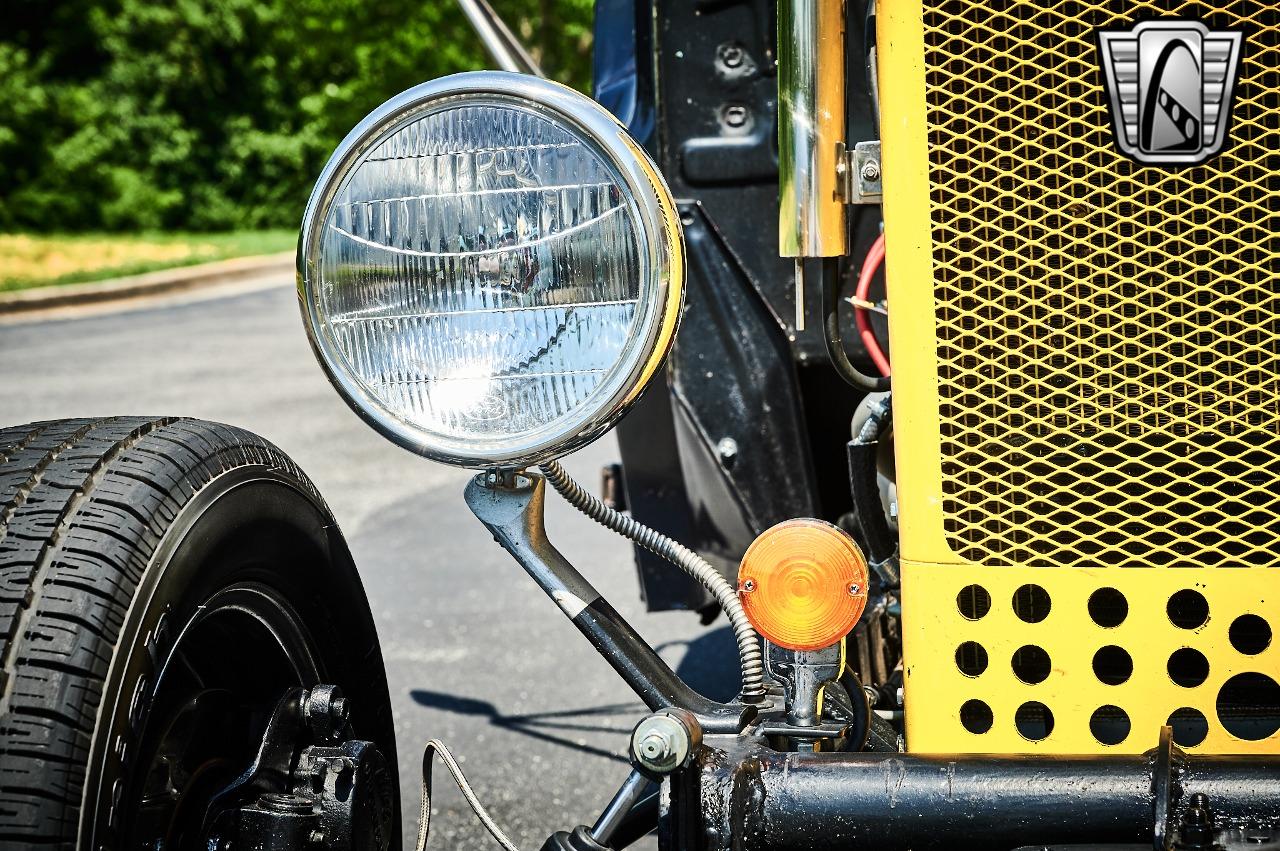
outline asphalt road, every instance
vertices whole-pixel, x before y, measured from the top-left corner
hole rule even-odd
[[[433,736],[448,743],[494,817],[521,849],[537,849],[551,831],[591,823],[626,775],[625,739],[644,709],[555,607],[493,542],[461,501],[467,474],[418,458],[388,443],[362,423],[328,386],[306,343],[290,281],[281,279],[258,291],[191,298],[84,315],[0,325],[0,425],[51,418],[115,414],[184,415],[236,424],[261,434],[283,448],[311,476],[332,507],[359,564],[379,628],[396,717],[406,846],[416,837],[422,744]],[[551,493],[547,526],[553,541],[686,679],[713,697],[732,693],[736,671],[731,637],[722,623],[708,631],[689,613],[644,614],[628,543],[576,513]],[[432,849],[489,849],[495,847],[438,766]],[[565,462],[571,473],[595,489],[600,466],[616,458],[616,443],[610,435]]]

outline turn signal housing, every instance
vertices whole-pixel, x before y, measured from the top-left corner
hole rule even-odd
[[[837,526],[817,519],[803,518],[784,521],[761,534],[748,548],[739,568],[738,592],[747,617],[759,633],[775,645],[794,650],[815,650],[834,645],[852,630],[863,613],[867,601],[868,569],[865,557],[853,539]]]

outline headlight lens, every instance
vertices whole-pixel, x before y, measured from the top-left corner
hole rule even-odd
[[[678,220],[669,193],[651,162],[611,117],[592,101],[557,84],[519,75],[484,72],[453,76],[409,90],[378,109],[343,142],[324,172],[308,207],[300,249],[301,298],[314,348],[335,384],[356,410],[395,441],[432,458],[469,466],[523,465],[571,450],[602,433],[634,400],[670,347],[682,294],[683,261]]]

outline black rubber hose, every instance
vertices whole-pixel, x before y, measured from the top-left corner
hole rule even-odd
[[[878,442],[892,423],[891,395],[887,393],[873,393],[864,397],[857,407],[851,423],[852,439],[848,447],[848,457],[850,469],[850,487],[857,521],[874,563],[884,563],[895,554],[898,544],[897,538],[885,517],[877,477],[879,448]]]
[[[829,360],[841,378],[854,387],[867,392],[882,392],[891,389],[891,378],[871,376],[860,371],[849,361],[844,345],[839,323],[839,308],[841,291],[838,258],[820,258],[820,271],[826,348]]]

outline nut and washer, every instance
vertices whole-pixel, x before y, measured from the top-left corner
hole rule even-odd
[[[687,765],[701,740],[701,730],[691,715],[680,710],[669,710],[645,717],[636,727],[631,740],[632,757],[641,769],[656,774],[667,774]]]

